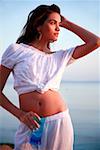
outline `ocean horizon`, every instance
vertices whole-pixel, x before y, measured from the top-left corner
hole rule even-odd
[[[69,110],[71,117],[74,129],[74,150],[100,150],[100,84],[98,81],[93,82],[89,82],[85,81],[79,82],[74,81],[69,82],[65,81],[63,81],[62,80],[60,89],[59,91],[61,94],[65,102],[67,102],[69,107]],[[14,143],[14,136],[19,124],[19,121],[13,116],[5,110],[2,107],[0,110],[0,123],[0,143]],[[7,81],[9,82],[8,83],[4,90],[4,92],[9,99],[16,105],[18,106],[18,97],[15,91],[13,91],[12,82]]]

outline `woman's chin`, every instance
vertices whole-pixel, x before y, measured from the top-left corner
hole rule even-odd
[[[55,39],[50,40],[50,43],[52,43],[58,40],[57,38]]]

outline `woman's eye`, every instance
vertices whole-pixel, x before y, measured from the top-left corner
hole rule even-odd
[[[52,25],[56,23],[54,22],[49,23],[52,24]]]

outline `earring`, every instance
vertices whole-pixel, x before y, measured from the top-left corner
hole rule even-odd
[[[38,40],[40,41],[42,37],[42,33],[40,32],[39,31],[39,36]]]

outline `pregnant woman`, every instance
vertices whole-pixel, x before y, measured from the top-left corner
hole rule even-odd
[[[64,103],[62,98],[58,91],[60,84],[61,79],[64,71],[67,66],[72,63],[79,58],[84,56],[96,49],[100,46],[100,40],[97,36],[83,28],[71,22],[64,17],[60,12],[60,8],[54,4],[52,5],[41,5],[36,8],[29,13],[27,21],[22,31],[20,36],[15,43],[12,44],[7,48],[2,57],[1,65],[0,70],[0,77],[1,81],[0,86],[1,90],[0,97],[0,105],[5,109],[13,115],[20,120],[20,125],[16,133],[15,138],[15,150],[20,150],[24,149],[31,150],[73,150],[73,128],[69,112],[68,105]],[[74,33],[81,38],[84,42],[84,44],[64,50],[60,50],[55,52],[50,48],[50,43],[57,41],[60,30],[61,27],[66,29]],[[6,83],[7,79],[12,71],[14,78],[14,88],[17,92],[19,97],[19,107],[17,107],[13,104],[8,99],[3,93],[3,89]]]

